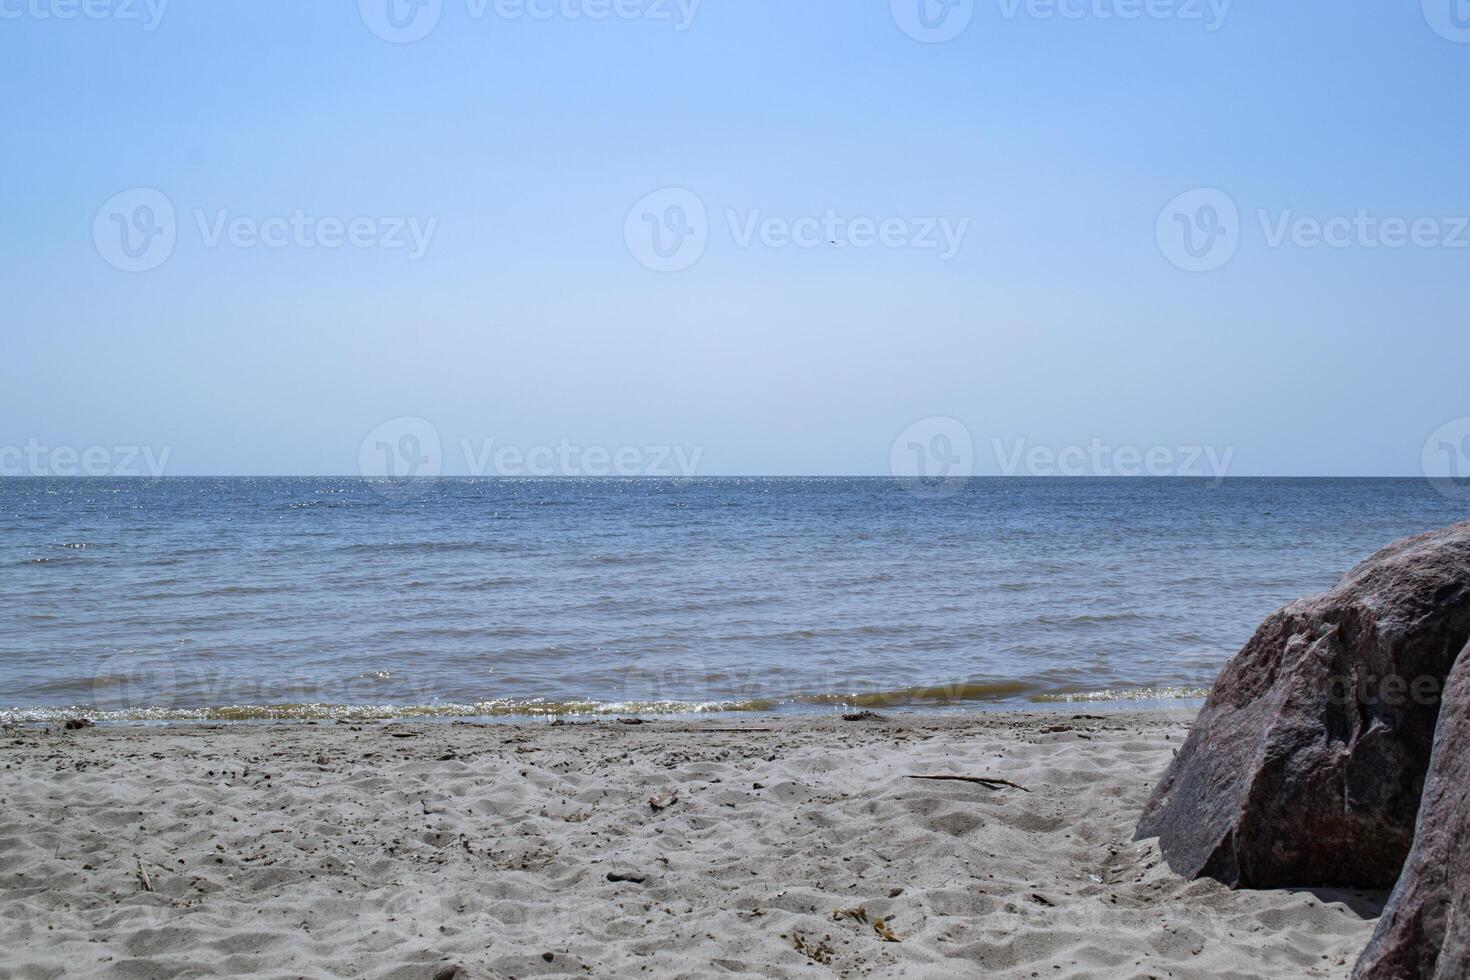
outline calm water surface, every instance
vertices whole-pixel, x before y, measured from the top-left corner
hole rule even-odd
[[[0,480],[0,718],[44,718],[78,705],[96,718],[247,717],[400,714],[488,715],[570,711],[778,710],[836,704],[1021,704],[1070,698],[1195,698],[1267,613],[1297,596],[1325,588],[1356,561],[1394,539],[1464,519],[1470,509],[1420,480],[974,480],[944,499],[921,498],[884,479],[452,480],[406,485],[347,479]]]

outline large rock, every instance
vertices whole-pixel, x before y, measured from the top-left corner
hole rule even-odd
[[[1139,839],[1157,836],[1170,867],[1186,877],[1207,876],[1241,887],[1333,885],[1390,888],[1410,849],[1444,681],[1470,635],[1470,522],[1392,544],[1351,570],[1331,592],[1295,602],[1272,615],[1223,671],[1187,739],[1149,801],[1136,834]]]
[[[1462,980],[1470,975],[1470,649],[1462,653],[1446,687],[1413,848],[1377,928],[1354,973],[1354,980]]]

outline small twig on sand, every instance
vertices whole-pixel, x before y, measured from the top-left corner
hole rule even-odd
[[[150,893],[154,892],[154,886],[140,858],[137,862],[137,875],[144,890]]]
[[[981,777],[954,775],[910,775],[906,778],[922,780],[947,781],[957,781],[977,784],[992,789],[1007,787],[1018,789],[1024,792],[1031,792],[1027,788],[1018,784],[1005,779]]]
[[[617,883],[624,882],[642,884],[647,880],[647,876],[639,874],[635,872],[608,872],[605,879],[610,882]]]

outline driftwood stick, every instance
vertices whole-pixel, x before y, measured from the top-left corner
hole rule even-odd
[[[137,860],[137,875],[144,890],[151,893],[155,891],[151,880],[141,859]]]
[[[992,789],[1007,787],[1018,789],[1024,792],[1031,792],[1027,788],[1006,779],[956,775],[910,775],[906,778],[922,780],[947,781],[957,781],[977,784]]]

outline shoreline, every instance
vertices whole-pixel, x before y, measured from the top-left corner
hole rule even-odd
[[[1184,882],[1161,865],[1156,844],[1130,840],[1141,807],[1187,730],[1193,710],[1102,711],[1081,704],[1069,711],[894,712],[877,721],[843,722],[838,715],[566,722],[99,726],[73,731],[25,726],[0,731],[0,975],[134,977],[265,975],[429,980],[454,965],[462,977],[623,975],[644,970],[689,976],[976,975],[1031,977],[1283,975],[1346,978],[1384,896],[1343,890],[1234,892],[1213,881]],[[1005,783],[910,779],[917,775],[969,775]],[[886,941],[872,923],[878,917],[900,942]]]
[[[313,722],[394,723],[442,723],[531,724],[555,721],[582,722],[629,716],[665,721],[729,720],[758,718],[818,719],[861,710],[940,717],[1002,713],[1044,713],[1086,709],[1111,712],[1199,710],[1208,692],[1198,688],[1147,688],[1143,689],[1113,689],[1035,695],[1024,700],[982,698],[898,700],[883,696],[826,695],[745,701],[569,702],[529,701],[511,703],[485,702],[478,704],[250,704],[184,707],[179,706],[109,709],[87,705],[41,706],[0,706],[0,726],[37,726],[82,719],[100,726],[268,723],[295,724]]]

